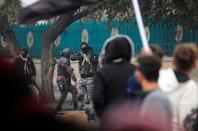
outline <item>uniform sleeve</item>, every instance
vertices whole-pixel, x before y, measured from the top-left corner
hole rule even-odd
[[[95,110],[97,114],[97,116],[99,116],[100,118],[102,111],[103,113],[104,107],[104,87],[105,85],[104,80],[101,74],[99,73],[97,73],[95,79],[94,83],[93,96],[93,101]]]

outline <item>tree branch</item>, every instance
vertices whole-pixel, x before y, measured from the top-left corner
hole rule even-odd
[[[16,56],[18,48],[19,48],[19,46],[16,39],[15,35],[11,29],[10,25],[8,21],[8,17],[7,14],[1,13],[0,14],[0,35],[3,36],[4,39],[8,46],[9,51],[11,56],[13,57]]]
[[[49,31],[48,31],[43,35],[47,37],[48,37],[48,38],[50,42],[55,40],[62,32],[64,32],[67,27],[74,22],[79,19],[89,14],[89,10],[87,8],[86,10],[79,12],[81,13],[74,14],[74,12],[72,12],[62,15],[54,25],[53,24]]]
[[[93,13],[88,10],[90,9],[85,9],[87,10],[84,10],[74,15],[73,20],[71,21],[75,21],[81,18],[86,16],[90,13]]]

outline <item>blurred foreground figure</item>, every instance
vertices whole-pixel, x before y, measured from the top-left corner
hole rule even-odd
[[[187,115],[191,114],[191,113],[195,108],[195,111],[198,107],[198,87],[195,81],[190,78],[189,76],[192,71],[196,66],[197,54],[198,54],[197,47],[192,45],[185,44],[183,45],[178,45],[174,51],[173,60],[173,68],[170,68],[165,70],[161,70],[160,73],[159,84],[161,88],[168,96],[171,103],[171,105],[173,109],[173,121],[174,129],[175,131],[182,130],[183,126],[183,123]]]
[[[142,56],[136,61],[138,62],[138,66],[136,71],[135,74],[137,78],[137,80],[140,84],[142,88],[142,95],[140,96],[142,100],[141,101],[142,105],[141,106],[141,114],[143,118],[146,116],[153,119],[150,122],[159,126],[165,131],[172,131],[172,109],[169,101],[167,96],[166,95],[159,87],[157,82],[158,80],[159,75],[159,71],[161,67],[161,62],[158,56]]]
[[[72,131],[83,131],[86,129],[78,127],[76,125],[66,121],[56,120],[54,116],[47,111],[45,109],[42,103],[39,103],[34,96],[31,91],[27,84],[23,79],[18,71],[12,64],[12,63],[6,60],[1,60],[0,58],[0,79],[1,87],[0,103],[2,104],[0,110],[2,113],[0,118],[1,120],[1,128],[5,130],[14,130],[25,131],[29,130],[42,131],[50,130],[57,131],[67,131],[65,130]]]
[[[127,99],[128,99],[127,89],[128,81],[129,77],[133,74],[135,69],[135,65],[131,64],[130,62],[133,52],[133,44],[130,38],[124,35],[117,35],[117,36],[110,38],[106,41],[99,59],[99,62],[100,68],[96,74],[95,82],[94,84],[93,97],[94,107],[98,116],[100,118],[107,107],[115,102],[121,101]]]
[[[131,75],[128,81],[128,93],[130,97],[132,100],[136,100],[140,98],[141,97],[142,89],[142,88],[139,82],[138,82],[136,77],[134,73],[132,76]],[[140,55],[143,56],[148,56],[153,55],[157,57],[162,61],[164,54],[164,52],[159,46],[153,45],[150,44],[149,46],[152,52],[153,53],[145,54],[145,53],[142,49],[142,51]],[[161,68],[165,68],[164,67],[163,63]]]
[[[20,9],[17,15],[18,21],[20,24],[31,23],[37,22],[37,21],[45,19],[49,19],[50,18],[61,14],[71,12],[69,11],[74,11],[84,5],[92,4],[95,2],[101,1],[99,0],[40,0],[32,4],[27,7]],[[24,0],[20,0],[20,1],[25,2]]]
[[[114,105],[108,108],[101,119],[100,124],[100,130],[103,131],[169,131],[167,130],[162,128],[160,125],[164,124],[166,123],[162,123],[159,125],[157,123],[153,123],[153,121],[156,121],[155,118],[147,116],[142,117],[141,112],[140,114],[141,107],[140,105],[133,103],[133,104],[130,102],[125,102],[123,103]]]

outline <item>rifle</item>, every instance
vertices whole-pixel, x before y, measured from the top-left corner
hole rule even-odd
[[[91,62],[87,55],[81,52],[80,53],[83,57],[84,58],[82,64],[80,65],[84,65],[85,61],[89,64],[91,64]]]

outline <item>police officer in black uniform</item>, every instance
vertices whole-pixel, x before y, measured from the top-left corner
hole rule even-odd
[[[59,90],[61,94],[61,96],[59,100],[56,108],[56,112],[60,111],[63,103],[67,96],[68,92],[72,92],[73,102],[74,109],[78,109],[77,94],[77,90],[76,86],[77,80],[73,72],[73,69],[70,64],[70,58],[71,50],[69,49],[65,49],[62,54],[58,65],[57,68],[57,84],[59,88]],[[71,80],[73,80],[75,84],[76,85],[73,85],[71,84]]]

